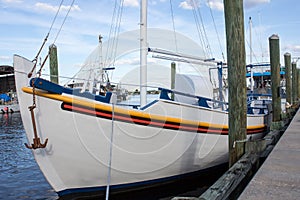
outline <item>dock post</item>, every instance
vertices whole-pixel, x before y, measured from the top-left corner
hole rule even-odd
[[[291,90],[292,86],[291,77],[291,54],[289,53],[285,53],[284,55],[285,71],[286,87],[286,102],[290,103],[291,105],[292,103],[292,94]],[[286,108],[286,113],[288,113],[288,108]]]
[[[246,138],[246,129],[247,123],[246,119],[247,115],[246,96],[246,66],[244,28],[244,23],[243,0],[224,0],[225,19],[227,50],[228,72],[229,99],[228,97],[229,106],[229,166],[232,166],[244,153],[244,142]]]
[[[175,62],[172,62],[171,65],[171,89],[175,89],[175,85],[176,73],[176,66]],[[171,98],[173,101],[174,99],[174,93],[172,93]]]
[[[297,103],[297,95],[298,97],[297,90],[297,75],[296,62],[292,62],[292,103],[293,105]]]
[[[56,45],[53,44],[49,46],[49,56],[50,72],[50,78],[51,82],[58,84],[59,80],[58,79],[58,64],[57,53],[57,49]]]
[[[280,87],[280,55],[279,40],[279,36],[275,34],[273,34],[273,35],[269,37],[270,60],[271,68],[271,72],[272,92],[272,105],[273,115],[272,119],[271,130],[274,130],[279,129],[282,127],[281,114],[281,108]]]
[[[297,97],[299,101],[300,98],[300,70],[298,67],[297,69],[297,92],[298,96]]]

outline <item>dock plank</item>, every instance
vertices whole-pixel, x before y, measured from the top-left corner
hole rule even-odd
[[[239,199],[245,200],[260,199],[268,200],[281,199],[289,200],[296,199],[300,199],[300,108],[291,122],[289,126],[266,160],[250,182],[240,196]]]

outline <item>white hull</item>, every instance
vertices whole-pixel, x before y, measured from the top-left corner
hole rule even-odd
[[[63,195],[75,189],[91,188],[95,187],[104,189],[109,182],[112,188],[175,176],[201,170],[227,162],[228,158],[228,141],[225,129],[228,123],[228,113],[165,100],[159,100],[143,110],[125,109],[116,105],[111,113],[113,105],[67,94],[57,95],[50,94],[37,90],[35,116],[37,132],[43,143],[47,137],[49,140],[46,148],[33,150],[33,154],[41,170],[55,191]],[[27,75],[33,64],[21,57],[15,55],[14,59],[16,83],[22,118],[29,143],[33,141],[33,128],[30,114],[28,107],[33,104],[32,89],[27,87],[29,83]],[[253,115],[248,118],[248,126],[264,126],[264,117],[260,115]],[[110,159],[111,157],[111,176],[108,176]],[[253,134],[254,137],[260,137],[262,134]],[[145,125],[146,117],[151,120]],[[192,125],[201,122],[196,128]],[[204,128],[207,125],[216,128]],[[110,120],[113,112],[114,120]],[[113,140],[111,152],[111,139]],[[205,133],[201,133],[202,128]]]

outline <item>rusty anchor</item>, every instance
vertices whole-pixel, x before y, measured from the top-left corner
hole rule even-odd
[[[34,110],[36,106],[34,105],[28,107],[30,112],[31,112],[31,116],[33,128],[34,133],[33,144],[32,142],[31,146],[26,143],[25,142],[25,146],[29,149],[45,148],[47,144],[48,140],[48,138],[46,139],[44,144],[42,143],[41,142],[41,141],[37,134],[36,124],[35,121]]]

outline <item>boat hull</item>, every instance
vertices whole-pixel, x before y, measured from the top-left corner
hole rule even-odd
[[[37,133],[43,143],[48,138],[47,148],[40,148],[33,150],[33,154],[42,172],[55,191],[61,196],[68,195],[73,192],[87,192],[91,190],[104,190],[108,185],[115,190],[168,180],[187,174],[198,172],[228,162],[228,113],[170,101],[160,100],[154,102],[142,110],[126,109],[118,106],[68,94],[54,94],[41,90],[28,87],[29,81],[27,74],[33,67],[33,63],[19,56],[15,56],[14,61],[16,73],[16,83],[22,119],[29,143],[33,142],[34,128],[28,107],[35,104],[34,117]],[[264,116],[253,116],[248,118],[248,125],[259,128],[260,132],[253,128],[252,137],[259,137],[263,134],[261,130],[265,130]]]

